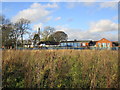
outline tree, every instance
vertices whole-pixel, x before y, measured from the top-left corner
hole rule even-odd
[[[16,45],[16,49],[17,49],[18,43],[18,39],[20,35],[20,31],[17,23],[15,23],[14,26],[14,32]],[[19,44],[20,46],[20,41]]]
[[[4,16],[0,16],[0,21],[2,24],[0,26],[2,33],[2,46],[4,46],[9,47],[14,45],[15,43],[15,39],[14,32],[13,28],[14,30],[14,25],[11,23],[9,19],[8,19]]]
[[[55,29],[53,27],[47,26],[43,29],[45,30],[42,32],[42,37],[44,41],[47,41],[48,40],[48,36],[54,33]]]
[[[34,41],[34,45],[38,43],[40,40],[39,34],[35,34],[33,39]]]
[[[34,34],[30,32],[26,33],[28,34],[28,42],[30,43],[34,42],[33,41]]]
[[[62,41],[66,41],[68,39],[68,35],[64,32],[62,31],[58,31],[49,36],[50,39],[51,37],[54,41],[58,42]]]
[[[52,34],[48,36],[47,41],[51,41],[55,42],[54,37],[52,35]]]
[[[15,24],[17,28],[18,31],[19,29],[19,33],[21,37],[22,45],[23,47],[23,35],[27,33],[27,31],[30,27],[29,28],[30,21],[26,19],[22,18],[18,20]]]

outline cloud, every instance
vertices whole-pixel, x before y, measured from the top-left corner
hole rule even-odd
[[[43,0],[45,1],[41,0],[34,0],[34,2],[108,2],[109,1],[118,2],[120,0]],[[8,2],[33,2],[33,0],[3,0],[1,1]]]
[[[77,6],[79,4],[75,2],[68,2],[67,4],[67,8],[73,8]]]
[[[55,17],[55,21],[57,21],[61,19],[61,17],[57,17],[56,19]]]
[[[36,23],[33,27],[33,30],[36,31],[39,29],[37,28],[42,28],[43,26],[43,24],[41,23],[37,24]]]
[[[58,5],[56,3],[50,4],[50,3],[43,5],[42,5],[39,3],[33,3],[35,4],[31,5],[31,8],[39,8],[37,7],[46,8],[58,8]]]
[[[51,0],[49,1],[56,2],[54,1],[59,2],[96,2],[105,1],[107,0],[56,0],[58,1],[54,0]]]
[[[100,8],[117,8],[118,6],[118,4],[117,6],[118,2],[104,2],[100,3]]]
[[[49,3],[44,7],[47,8],[58,8],[58,5],[56,3],[50,4]]]
[[[105,38],[109,40],[118,40],[118,25],[115,23],[109,20],[99,20],[101,21],[94,22],[91,24],[88,30],[81,29],[79,28],[80,29],[71,28],[68,26],[63,26],[65,25],[61,26],[57,26],[54,28],[58,31],[63,31],[67,34],[68,34],[69,41],[70,40],[75,40],[73,39],[82,40],[100,40],[101,38]],[[112,31],[114,32],[109,32]]]
[[[118,7],[117,4],[118,4],[117,0],[115,1],[117,2],[110,0],[112,1],[106,1],[102,0],[101,2],[98,0],[88,0],[90,1],[85,0],[82,2],[76,2],[78,1],[74,2],[67,2],[67,8],[74,8],[82,5],[87,6],[87,7],[92,6],[96,4],[98,4],[98,8],[117,8]],[[98,2],[100,3],[95,3]]]
[[[16,22],[17,20],[21,18],[25,18],[31,21],[32,22],[39,22],[37,21],[45,22],[46,20],[46,22],[52,18],[48,17],[52,12],[52,11],[46,9],[49,8],[54,8],[58,7],[57,4],[53,3],[54,4],[48,4],[50,3],[43,5],[39,3],[34,3],[27,9],[25,9],[19,12],[18,13],[17,15],[12,18],[12,22]]]
[[[118,24],[115,23],[109,20],[99,20],[101,21],[93,22],[91,23],[90,27],[89,32],[104,32],[113,31],[117,31],[118,29]]]
[[[43,18],[40,20],[44,23],[50,21],[52,18],[52,16],[47,16],[49,17]]]

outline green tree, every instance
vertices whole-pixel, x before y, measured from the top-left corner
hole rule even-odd
[[[48,36],[47,41],[53,41],[54,42],[55,41],[53,36],[52,35],[52,34]]]
[[[34,44],[34,45],[38,43],[40,41],[40,37],[39,34],[35,34],[33,38]]]
[[[68,36],[65,32],[61,31],[56,31],[56,32],[50,35],[49,38],[50,38],[54,41],[58,42],[62,41],[66,41],[68,38]]]
[[[2,46],[11,47],[9,46],[14,46],[15,42],[14,30],[14,26],[10,21],[10,20],[6,18],[6,17],[1,15],[0,17],[0,21],[1,23],[0,28],[1,30],[0,31],[2,31]]]

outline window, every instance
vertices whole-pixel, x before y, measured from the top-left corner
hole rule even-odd
[[[73,42],[72,41],[71,46],[73,46]]]
[[[68,43],[66,44],[70,46],[71,44],[72,43]]]
[[[101,47],[101,43],[98,43],[98,47]]]
[[[106,47],[106,43],[102,43],[102,47]]]
[[[60,43],[61,46],[64,46],[64,43]]]
[[[110,43],[107,43],[107,47],[110,47]]]
[[[77,47],[77,43],[74,43],[74,47]]]
[[[80,47],[80,43],[78,43],[78,47]]]
[[[80,46],[83,46],[81,45],[83,44],[79,43]]]
[[[86,44],[84,43],[82,43],[82,46],[86,46]]]

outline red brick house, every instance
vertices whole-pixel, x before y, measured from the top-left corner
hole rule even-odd
[[[96,47],[104,48],[108,48],[106,47],[111,48],[112,46],[112,42],[104,38],[102,38],[102,39],[96,42]]]

